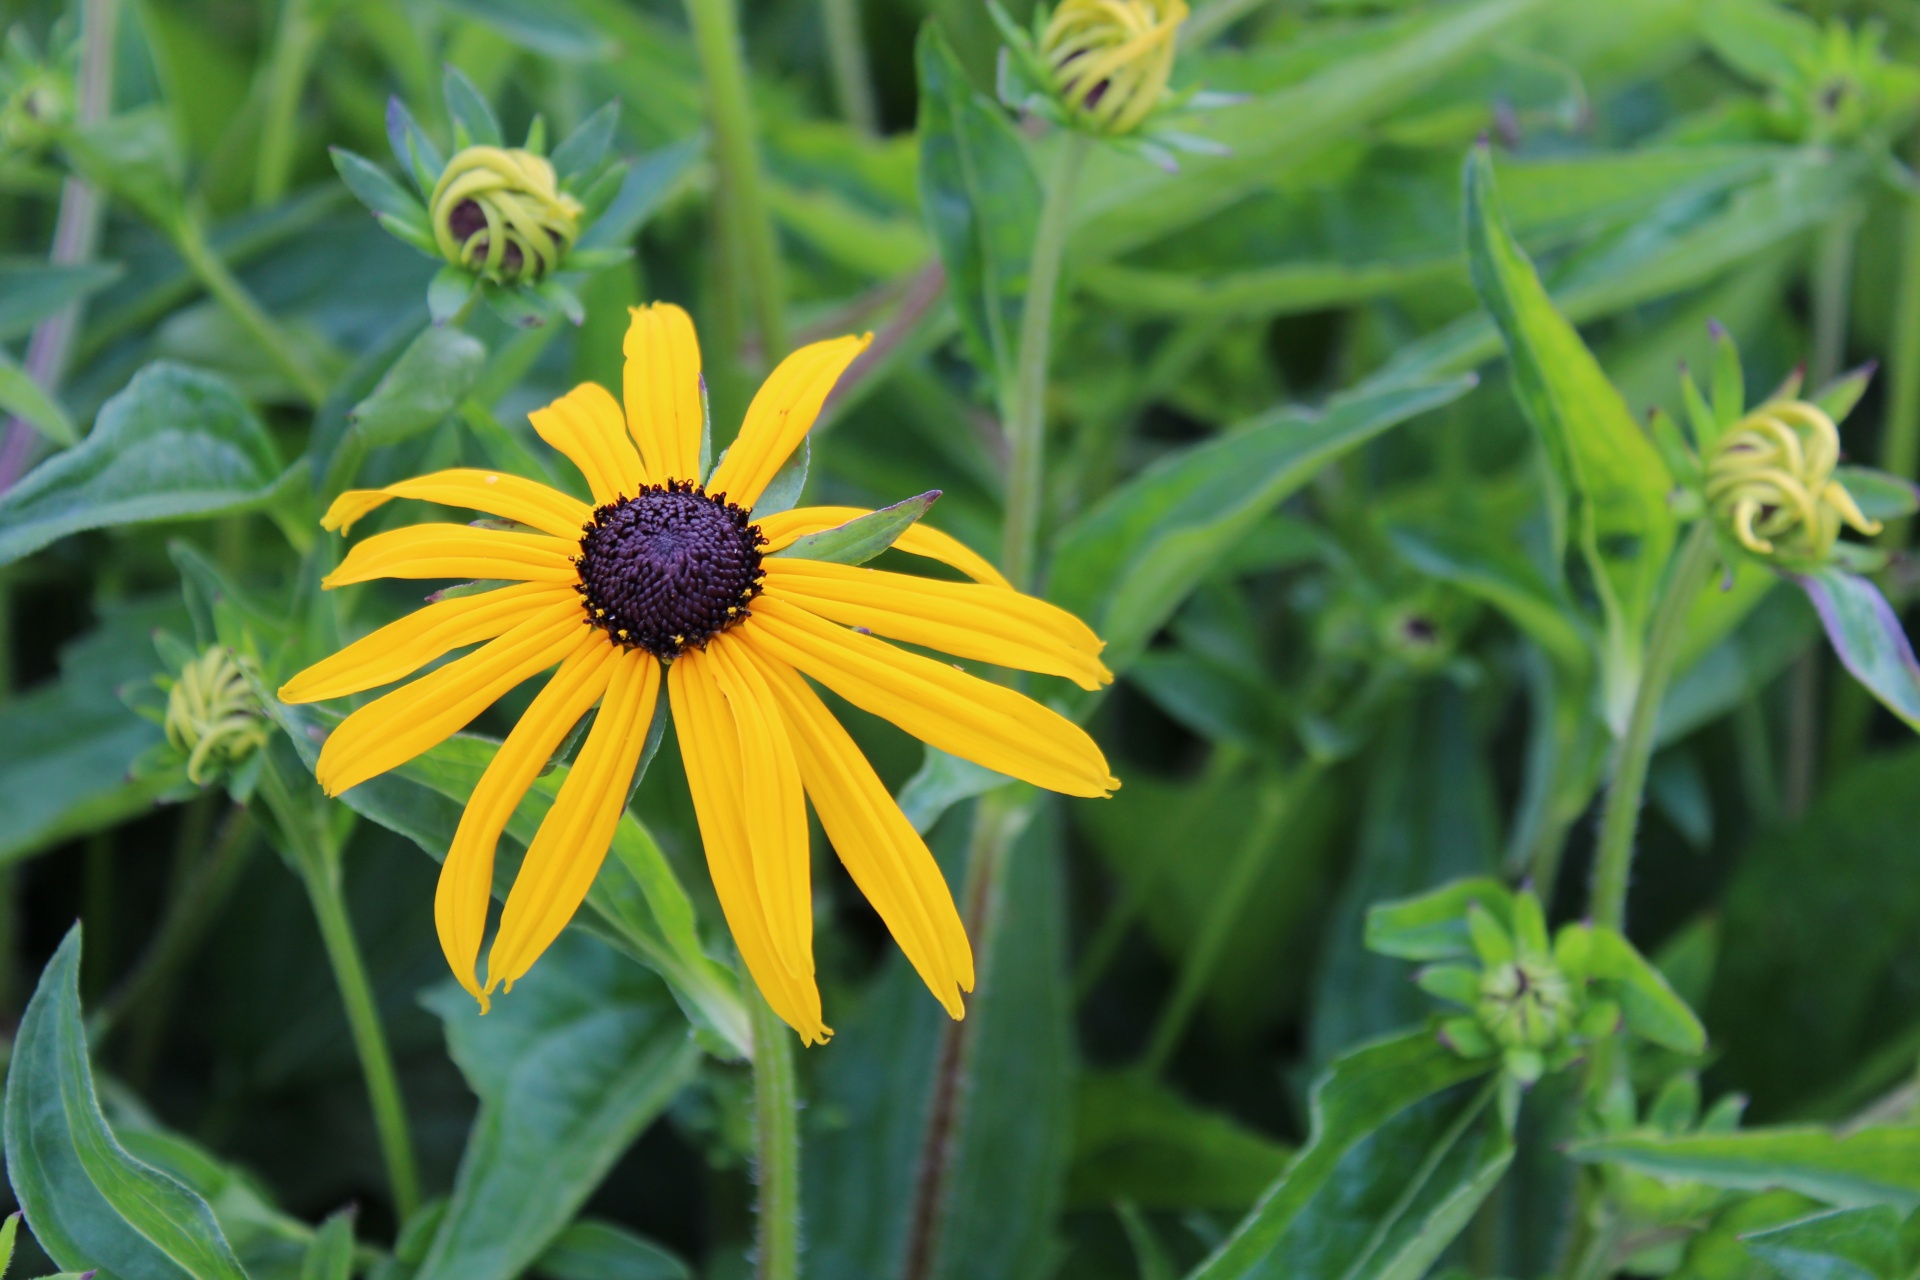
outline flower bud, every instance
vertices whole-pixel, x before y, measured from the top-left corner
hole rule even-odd
[[[1189,13],[1184,0],[1065,0],[1049,20],[1040,41],[1039,54],[1051,78],[1052,87],[1073,122],[1092,132],[1112,136],[1127,134],[1139,127],[1161,100],[1167,88],[1176,49],[1178,29]]]
[[[582,206],[576,198],[560,190],[550,161],[530,151],[478,145],[456,152],[440,175],[430,199],[429,215],[436,244],[447,261],[497,283],[538,282],[558,266],[579,235]]]
[[[1705,494],[1710,509],[1723,528],[1749,552],[1787,567],[1815,567],[1829,560],[1843,523],[1868,536],[1879,532],[1881,525],[1865,516],[1844,486],[1832,477],[1839,460],[1839,438],[1833,419],[1816,405],[1800,400],[1774,400],[1761,405],[1732,426],[1720,439],[1706,467]]]
[[[230,649],[215,645],[185,667],[169,690],[164,726],[168,741],[187,756],[187,776],[196,785],[207,785],[221,768],[233,766],[267,743],[269,731],[245,673]]]
[[[1493,1041],[1504,1048],[1535,1051],[1556,1045],[1568,1029],[1575,1002],[1571,984],[1552,962],[1535,955],[1527,955],[1490,967],[1482,974],[1477,1012],[1481,1024]]]

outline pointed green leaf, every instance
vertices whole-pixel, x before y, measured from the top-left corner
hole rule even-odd
[[[760,497],[753,506],[753,513],[757,516],[770,515],[789,510],[798,504],[804,489],[811,462],[811,439],[803,437],[800,445],[782,465],[765,487]]]
[[[1898,617],[1873,582],[1840,568],[1830,567],[1793,577],[1813,603],[1836,654],[1856,680],[1893,713],[1915,729],[1920,729],[1920,666]]]
[[[1866,1128],[1843,1138],[1824,1128],[1801,1126],[1754,1129],[1728,1134],[1699,1133],[1675,1135],[1636,1134],[1579,1141],[1568,1149],[1572,1158],[1589,1163],[1612,1163],[1665,1178],[1747,1191],[1789,1189],[1842,1208],[1888,1204],[1905,1214],[1920,1206],[1920,1125]]]
[[[1365,937],[1368,948],[1382,954],[1410,960],[1447,960],[1471,955],[1475,949],[1468,921],[1469,909],[1478,903],[1496,920],[1511,918],[1513,894],[1504,882],[1489,876],[1459,880],[1417,896],[1376,905],[1367,912]]]
[[[1618,982],[1622,1013],[1629,1031],[1682,1054],[1695,1055],[1705,1052],[1706,1033],[1697,1016],[1669,985],[1665,977],[1636,950],[1616,929],[1593,925],[1589,970],[1591,978]]]
[[[941,494],[940,490],[933,490],[856,518],[833,528],[802,536],[767,558],[792,558],[855,565],[866,563],[889,548],[928,511]]]
[[[315,1234],[302,1261],[300,1280],[351,1280],[354,1258],[354,1231],[355,1209],[349,1208],[330,1215]]]
[[[403,224],[424,235],[429,227],[427,208],[385,171],[370,161],[344,148],[336,146],[329,150],[336,170],[353,195],[377,215]]]
[[[49,442],[61,448],[71,447],[79,442],[79,432],[61,403],[0,349],[0,413],[13,415],[24,421]]]
[[[694,1280],[693,1270],[676,1255],[622,1227],[609,1223],[584,1219],[569,1226],[549,1245],[532,1270],[550,1280]]]
[[[456,151],[470,145],[504,146],[505,142],[499,121],[485,98],[469,78],[457,68],[449,64],[444,68],[443,91],[449,115],[454,123],[456,134]]]
[[[1742,1236],[1749,1250],[1789,1280],[1908,1280],[1913,1268],[1903,1258],[1900,1214],[1890,1206],[1835,1210]]]
[[[487,349],[482,341],[453,326],[429,326],[409,345],[368,396],[351,410],[347,416],[355,431],[368,446],[392,445],[436,426],[455,409],[472,388],[486,363]]]
[[[555,148],[550,159],[558,179],[563,184],[577,174],[583,174],[595,168],[603,162],[612,143],[619,121],[620,103],[616,100],[607,103],[591,114]]]
[[[1897,520],[1910,516],[1920,509],[1920,488],[1907,479],[1874,469],[1860,466],[1842,465],[1835,468],[1833,478],[1843,485],[1865,516],[1871,520]]]
[[[395,160],[411,177],[422,200],[429,199],[446,162],[436,145],[421,128],[398,95],[388,99],[386,122],[388,138]]]
[[[0,258],[0,343],[24,336],[34,325],[111,284],[122,275],[122,268],[116,263],[57,264],[38,259]]]

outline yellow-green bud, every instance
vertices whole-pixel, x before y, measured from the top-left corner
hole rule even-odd
[[[229,649],[218,646],[209,649],[182,671],[170,689],[164,727],[169,743],[188,756],[187,775],[195,785],[206,785],[220,768],[236,764],[267,743],[269,731],[242,667]]]
[[[1839,437],[1834,421],[1816,405],[1801,400],[1774,400],[1761,405],[1722,435],[1706,467],[1705,497],[1716,520],[1748,552],[1788,567],[1813,567],[1828,561],[1843,523],[1867,535],[1879,533],[1880,523],[1866,518],[1844,486],[1832,477],[1839,460]]]
[[[537,282],[556,269],[579,235],[582,207],[578,200],[559,189],[554,169],[545,158],[525,150],[472,145],[452,156],[434,187],[429,210],[433,232],[440,251],[448,261],[498,283]]]
[[[1157,107],[1168,85],[1176,49],[1179,26],[1189,14],[1185,0],[1064,0],[1046,25],[1038,53],[1052,76],[1052,87],[1074,123],[1093,132],[1113,136],[1131,133]]]
[[[1539,1050],[1553,1046],[1565,1033],[1574,1008],[1573,989],[1564,974],[1549,961],[1538,957],[1524,957],[1488,968],[1482,975],[1477,1013],[1483,1027],[1496,1044],[1508,1049]]]

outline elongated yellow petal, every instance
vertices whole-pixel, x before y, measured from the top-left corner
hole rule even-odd
[[[595,503],[603,505],[635,494],[650,479],[627,433],[624,414],[610,393],[595,383],[584,383],[551,404],[528,415],[539,436],[575,464],[587,481]]]
[[[335,795],[409,760],[460,730],[513,687],[593,644],[607,644],[603,635],[590,627],[576,602],[565,601],[530,617],[488,644],[354,711],[332,732],[322,749],[315,773],[328,795]]]
[[[790,974],[810,980],[814,976],[809,845],[804,794],[799,770],[783,719],[762,673],[742,654],[736,654],[729,635],[716,636],[706,653],[693,649],[676,660],[710,667],[732,714],[741,753],[745,824],[755,881],[775,952]]]
[[[578,598],[566,587],[545,583],[526,583],[433,603],[379,629],[295,675],[277,693],[286,703],[307,703],[364,691],[398,680],[456,648],[492,639],[546,608]]]
[[[586,896],[610,846],[650,727],[660,683],[660,664],[651,654],[633,650],[616,656],[604,699],[586,741],[532,843],[509,894],[488,962],[487,993],[503,982],[510,989],[562,931]]]
[[[630,326],[624,340],[624,395],[628,428],[638,448],[647,475],[657,483],[669,480],[701,480],[699,453],[705,413],[700,352],[694,327],[686,312],[673,304],[658,303],[632,310]]]
[[[777,597],[763,596],[753,604],[753,642],[758,651],[793,665],[859,707],[888,720],[935,747],[1047,789],[1080,796],[1104,796],[1119,786],[1097,745],[1085,731],[1034,700],[934,660],[900,650],[884,641],[839,627]]]
[[[894,549],[945,563],[979,582],[1008,587],[1012,585],[989,561],[950,535],[921,523],[915,523],[894,544]],[[870,513],[867,509],[853,507],[818,506],[793,509],[758,519],[757,523],[768,540],[767,552],[779,551],[789,546],[801,536],[833,528]]]
[[[527,709],[489,763],[465,807],[439,877],[435,898],[435,923],[440,942],[455,977],[468,992],[487,1003],[474,974],[491,898],[497,842],[525,793],[574,726],[606,692],[621,652],[607,642],[586,645],[567,658]]]
[[[829,839],[857,886],[872,904],[926,985],[955,1019],[965,1016],[959,992],[973,990],[974,970],[970,944],[946,882],[925,843],[904,816],[852,738],[794,669],[759,652],[751,628],[740,630],[738,646],[761,671],[779,704],[797,753],[804,785]]]
[[[333,501],[322,521],[323,528],[348,532],[351,525],[393,498],[409,498],[485,512],[532,527],[561,538],[578,541],[584,524],[592,518],[592,509],[576,499],[540,483],[511,474],[474,469],[451,469],[409,479],[377,490],[348,490]]]
[[[800,605],[816,615],[883,636],[1006,667],[1063,676],[1091,691],[1111,682],[1113,676],[1096,657],[1104,645],[1086,624],[1053,604],[1004,588],[980,584],[944,582],[855,566],[791,559],[767,559],[765,592]]]
[[[846,337],[808,345],[786,357],[767,379],[750,404],[738,437],[706,486],[710,492],[726,494],[730,501],[749,509],[812,426],[835,382],[871,341],[871,335]]]
[[[412,526],[377,534],[355,545],[322,584],[326,589],[382,578],[427,579],[462,578],[573,584],[578,578],[573,562],[579,544],[548,535],[475,528],[471,526],[435,523]]]
[[[742,767],[733,717],[709,668],[676,660],[667,669],[672,712],[712,881],[728,925],[748,969],[772,1009],[809,1043],[824,1041],[832,1032],[822,1023],[818,991],[814,981],[793,976],[778,957],[769,934],[754,875],[745,821],[746,801],[740,790]]]

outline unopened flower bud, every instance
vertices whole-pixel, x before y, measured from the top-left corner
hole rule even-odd
[[[1880,532],[1880,523],[1867,518],[1843,485],[1833,478],[1839,459],[1839,436],[1832,418],[1814,404],[1799,400],[1774,400],[1758,407],[1722,435],[1706,468],[1705,495],[1714,517],[1748,552],[1789,567],[1816,567],[1829,559],[1843,523],[1868,536]]]
[[[581,202],[560,189],[550,161],[528,150],[472,145],[452,156],[433,189],[429,212],[436,244],[447,261],[498,283],[541,280],[558,266],[580,233]]]
[[[164,726],[169,743],[188,756],[187,775],[195,785],[206,785],[219,769],[237,764],[268,741],[268,728],[243,669],[230,649],[216,645],[184,668],[169,690]]]
[[[1526,956],[1487,968],[1482,975],[1477,1013],[1483,1027],[1496,1043],[1507,1049],[1539,1050],[1551,1047],[1565,1034],[1574,1008],[1574,992],[1566,977],[1549,960],[1533,956]]]
[[[1189,13],[1184,0],[1065,0],[1048,21],[1040,42],[1039,54],[1052,78],[1052,87],[1072,120],[1090,131],[1111,136],[1127,134],[1138,128],[1163,98],[1171,75],[1179,27]]]

